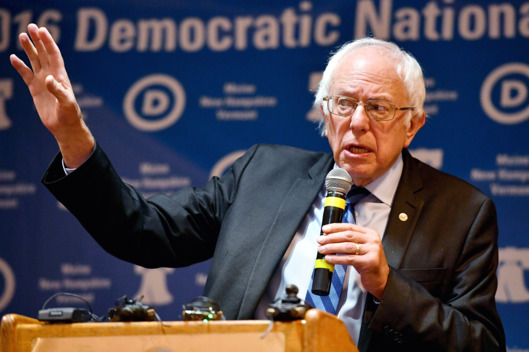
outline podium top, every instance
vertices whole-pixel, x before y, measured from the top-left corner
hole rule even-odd
[[[170,322],[116,322],[52,324],[16,314],[5,315],[2,319],[0,331],[0,352],[19,352],[42,351],[50,346],[66,346],[69,351],[91,351],[102,350],[97,346],[105,346],[106,351],[110,348],[116,352],[120,350],[131,351],[133,346],[138,351],[171,351],[171,345],[178,346],[178,351],[186,351],[186,345],[189,351],[205,351],[209,352],[215,347],[225,346],[231,351],[237,351],[236,346],[241,346],[241,351],[254,350],[296,352],[358,352],[342,321],[335,316],[312,308],[306,314],[305,319],[291,322],[274,322],[269,334],[264,333],[269,329],[270,322],[265,320],[216,321],[203,322],[199,321],[187,322],[176,321]],[[76,349],[71,343],[83,345]],[[110,346],[114,345],[122,346],[119,350]],[[165,349],[157,348],[163,345]]]

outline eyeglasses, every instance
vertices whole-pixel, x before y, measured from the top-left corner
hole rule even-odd
[[[376,121],[388,121],[393,119],[397,110],[413,110],[415,107],[398,107],[390,102],[382,100],[369,100],[365,102],[361,102],[349,97],[337,95],[323,98],[323,100],[327,102],[328,111],[335,115],[343,117],[350,117],[354,112],[358,105],[364,106],[365,111],[368,117]]]

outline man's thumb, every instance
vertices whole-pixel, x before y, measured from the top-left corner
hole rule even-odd
[[[52,75],[48,75],[45,80],[46,86],[49,92],[55,96],[58,100],[59,102],[63,103],[66,101],[67,97],[65,89],[62,87]]]

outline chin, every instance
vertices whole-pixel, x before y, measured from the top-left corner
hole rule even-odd
[[[361,168],[352,166],[350,165],[345,165],[343,168],[348,172],[351,177],[355,186],[363,186],[370,182],[371,180],[371,173],[366,170],[362,170]]]

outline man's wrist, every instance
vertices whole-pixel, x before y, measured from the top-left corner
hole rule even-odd
[[[63,157],[62,161],[62,165],[65,175],[68,175],[76,170],[78,168],[69,168],[66,164]],[[96,148],[95,144],[90,154],[86,160],[85,161],[89,159],[92,155],[94,152]],[[82,164],[78,166],[80,167]]]

